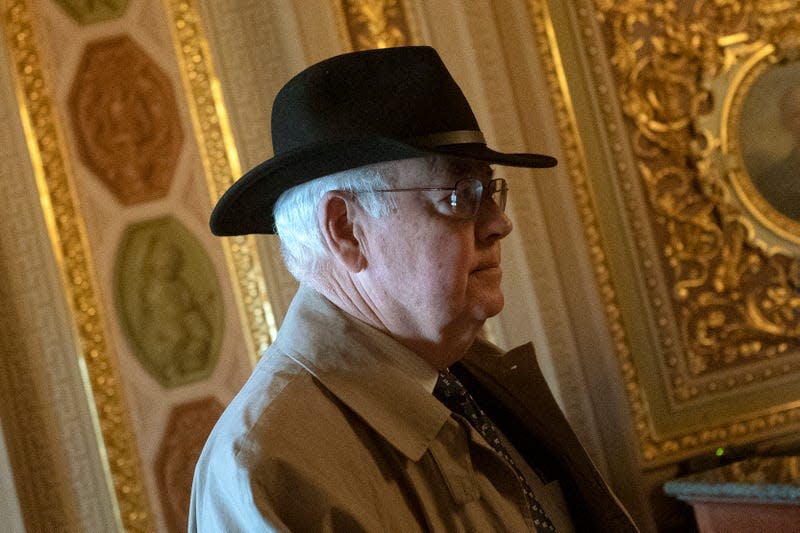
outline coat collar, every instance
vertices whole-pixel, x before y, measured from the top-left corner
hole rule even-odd
[[[386,334],[350,316],[314,290],[301,286],[290,307],[279,335],[275,342],[278,348],[305,368],[343,403],[409,459],[417,462],[427,450],[450,415],[450,411],[432,396],[425,383],[435,382],[437,371],[421,358]]]

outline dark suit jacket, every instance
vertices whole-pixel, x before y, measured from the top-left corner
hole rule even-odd
[[[488,354],[486,350],[475,349],[451,369],[464,384],[476,400],[531,466],[544,473],[547,478],[559,480],[572,515],[576,530],[590,532],[625,532],[638,531],[630,517],[610,490],[574,433],[555,400],[536,362],[535,353],[531,344],[526,344],[498,357]]]

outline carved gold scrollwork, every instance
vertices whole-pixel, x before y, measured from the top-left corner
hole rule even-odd
[[[674,407],[702,398],[711,399],[727,391],[792,375],[800,370],[800,361],[792,355],[800,349],[800,296],[798,292],[800,222],[776,212],[754,187],[740,143],[741,121],[751,87],[774,65],[797,61],[800,38],[800,2],[795,0],[747,2],[731,0],[657,1],[630,0],[621,2],[594,0],[605,28],[618,83],[618,97],[629,126],[632,146],[645,187],[653,231],[661,247],[663,270],[672,289],[673,308],[684,356],[680,361],[665,364],[670,399]],[[695,447],[775,429],[798,420],[797,409],[787,406],[778,414],[661,442],[642,430],[645,459],[684,452]]]
[[[412,44],[411,32],[408,18],[402,0],[340,0],[342,18],[348,41],[352,50],[360,50],[391,47]]]

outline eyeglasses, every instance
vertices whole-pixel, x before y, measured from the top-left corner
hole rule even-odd
[[[466,219],[475,218],[483,198],[489,198],[499,207],[501,211],[505,211],[508,189],[506,180],[502,178],[493,179],[485,184],[478,178],[466,178],[458,181],[453,188],[440,187],[395,188],[391,189],[378,189],[365,192],[377,192],[381,193],[388,192],[431,191],[450,191],[449,202],[451,214],[459,218]]]

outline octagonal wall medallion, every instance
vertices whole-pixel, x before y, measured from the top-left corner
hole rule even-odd
[[[105,0],[101,1],[91,0],[55,0],[56,3],[61,6],[68,15],[80,24],[87,25],[95,23],[119,18],[125,13],[128,4],[128,0]]]
[[[69,94],[69,111],[80,158],[85,164],[122,204],[129,205],[150,201],[164,197],[168,192],[177,163],[184,136],[181,126],[172,84],[170,80],[136,43],[127,36],[119,36],[87,44]]]
[[[175,407],[169,417],[154,466],[156,479],[159,487],[161,504],[169,532],[183,532],[187,530],[189,505],[194,469],[203,447],[213,427],[223,410],[221,403],[214,398],[208,397]]]
[[[191,232],[175,219],[169,216],[132,225],[126,229],[118,250],[115,265],[114,294],[116,307],[120,322],[134,354],[143,367],[164,386],[169,388],[205,379],[211,374],[218,358],[224,326],[224,313],[221,292],[214,268],[204,249]]]

